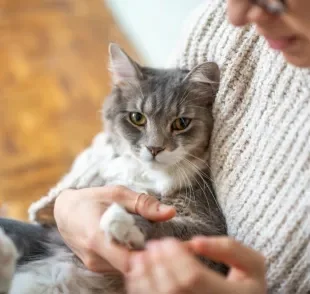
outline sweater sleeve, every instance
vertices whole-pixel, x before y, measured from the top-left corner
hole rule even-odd
[[[51,189],[48,194],[32,204],[29,208],[28,212],[30,221],[42,224],[53,225],[55,224],[54,213],[53,214],[55,200],[61,192],[67,189],[80,189],[88,187],[97,187],[103,185],[103,181],[100,175],[100,162],[103,155],[102,153],[106,142],[106,138],[104,133],[99,133],[94,139],[90,147],[89,147],[77,156],[68,174],[67,174],[58,182],[56,186]]]

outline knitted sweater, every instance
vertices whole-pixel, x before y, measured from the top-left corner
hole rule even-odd
[[[180,55],[178,66],[185,68],[191,68],[206,60],[218,62],[222,71],[221,85],[214,106],[214,128],[211,143],[211,151],[210,164],[217,197],[226,217],[229,234],[249,246],[263,253],[266,257],[268,288],[268,293],[295,294],[303,294],[310,293],[310,134],[310,70],[296,68],[287,64],[280,54],[270,50],[263,39],[256,34],[253,27],[236,29],[229,25],[225,17],[226,1],[213,0],[198,11]],[[100,133],[91,146],[78,157],[71,172],[45,197],[31,206],[29,211],[31,220],[43,223],[53,221],[52,214],[53,201],[62,190],[70,187],[77,188],[100,185],[98,170],[102,140]]]

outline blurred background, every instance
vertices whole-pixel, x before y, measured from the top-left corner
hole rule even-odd
[[[182,26],[190,13],[202,0],[31,0],[0,0],[0,206],[5,205],[9,217],[26,220],[28,205],[47,193],[47,192],[69,168],[75,156],[90,143],[95,134],[102,128],[99,111],[106,95],[110,89],[110,81],[107,69],[108,53],[108,45],[111,41],[118,43],[135,59],[145,64],[156,66],[164,66],[176,47],[182,34]]]

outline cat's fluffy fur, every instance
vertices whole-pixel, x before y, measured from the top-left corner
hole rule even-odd
[[[226,234],[226,223],[212,192],[207,164],[209,139],[212,127],[212,107],[219,81],[219,69],[215,63],[204,63],[190,71],[177,69],[161,70],[142,67],[133,61],[116,45],[111,44],[110,49],[111,70],[114,85],[112,92],[106,100],[104,108],[105,140],[102,162],[100,173],[106,185],[123,185],[136,191],[152,194],[165,203],[175,206],[178,215],[170,221],[159,223],[152,223],[139,216],[130,214],[117,205],[112,206],[102,217],[101,226],[111,237],[128,246],[141,247],[146,239],[173,236],[186,241],[195,235],[215,235]],[[90,272],[78,261],[64,243],[56,229],[22,223],[11,220],[1,219],[0,225],[6,233],[0,232],[0,264],[6,263],[7,270],[0,269],[0,292],[13,294],[60,293],[81,293],[120,294],[125,292],[121,276],[108,276]],[[190,123],[184,130],[172,130],[173,121],[181,117],[189,119]],[[129,119],[132,112],[142,113],[146,119],[144,126],[137,126]],[[10,291],[8,290],[9,280],[16,258],[18,260]],[[212,268],[224,272],[226,268],[210,261],[204,260]],[[153,148],[160,148],[161,152],[154,156],[149,152]],[[17,258],[15,245],[19,254]]]

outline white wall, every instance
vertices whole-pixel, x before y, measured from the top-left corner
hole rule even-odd
[[[204,1],[202,0],[105,0],[106,4],[111,10],[117,22],[123,31],[135,47],[137,52],[139,53],[148,65],[165,66],[167,61],[176,45],[178,40],[181,35],[184,22],[192,10]]]

